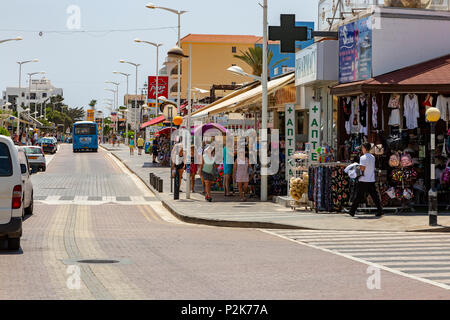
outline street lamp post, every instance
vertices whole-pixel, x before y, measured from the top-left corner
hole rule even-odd
[[[118,74],[126,76],[127,82],[126,93],[127,101],[126,105],[127,111],[129,108],[129,78],[130,74],[125,73],[116,71],[113,71],[114,74]],[[127,112],[126,119],[126,137],[125,142],[128,146],[128,114]]]
[[[106,88],[103,90],[109,91],[114,93],[114,102],[112,106],[113,110],[117,111],[116,110],[116,90],[107,88]],[[115,126],[116,132],[117,134],[117,125]]]
[[[0,43],[2,43],[10,41],[18,41],[23,40],[22,37],[18,36],[19,37],[8,39],[0,40]]]
[[[36,74],[45,74],[44,70],[40,72],[38,72],[28,73],[29,78],[28,103],[27,102],[28,108],[30,108],[31,89],[31,77]],[[18,137],[19,137],[20,133],[20,113],[19,106],[17,106],[18,122],[18,124],[16,132]],[[20,87],[21,78],[19,74],[19,85]],[[19,87],[19,95],[21,89]],[[33,59],[32,61],[28,61],[30,62],[34,61]],[[21,71],[19,72],[21,75]],[[19,65],[21,66],[20,62]],[[37,60],[36,58],[35,60]],[[24,63],[26,63],[25,61]],[[19,69],[21,70],[21,68]]]
[[[178,18],[178,46],[182,47],[181,46],[180,40],[181,26],[181,15],[188,12],[188,11],[178,10],[157,6],[153,3],[149,3],[145,6],[150,9],[160,9],[164,10],[177,14]],[[178,115],[180,112],[180,107],[181,85],[181,62],[179,59],[177,64],[178,70],[178,75],[177,80],[178,78],[177,91],[177,109]]]
[[[267,201],[268,186],[267,165],[267,135],[268,101],[268,63],[267,65],[268,58],[267,51],[268,29],[268,0],[264,0],[263,9],[263,48],[262,52],[263,56],[262,62],[263,66],[262,79],[262,115],[261,119],[262,123],[262,133],[260,136],[260,143],[263,161],[261,163],[261,201]]]
[[[119,87],[120,83],[109,81],[105,81],[105,83],[115,84],[114,85],[116,86],[115,95],[115,106],[117,112],[119,108],[118,107],[119,103],[118,102],[118,95]],[[119,133],[118,122],[120,121],[117,121],[116,126],[116,132]]]
[[[155,93],[156,97],[155,96],[156,104],[155,102],[156,110],[157,110],[158,110],[159,90],[159,47],[163,45],[164,44],[153,43],[155,42],[146,41],[138,39],[133,40],[138,43],[145,43],[153,46],[156,47],[156,89]],[[149,82],[149,89],[151,85]],[[157,115],[158,113],[158,111],[157,111]]]
[[[429,223],[430,226],[437,226],[438,207],[437,198],[436,184],[435,165],[435,126],[436,122],[440,119],[440,110],[434,107],[430,107],[426,112],[426,119],[430,124],[431,141],[430,168],[430,189],[428,195],[428,199],[429,207],[428,205]]]
[[[136,138],[137,120],[137,110],[136,112],[137,104],[138,85],[138,67],[141,65],[139,64],[123,60],[118,61],[121,63],[126,63],[135,66],[136,70],[136,74],[135,91],[135,107],[134,114],[135,112],[134,121],[134,138]]]
[[[191,114],[191,100],[190,102],[191,94],[191,60],[190,55],[186,56],[181,48],[177,46],[174,47],[168,51],[168,57],[176,59],[180,62],[182,58],[189,58],[188,84],[188,114],[187,125],[189,132],[190,130]],[[187,189],[186,195],[186,199],[190,199],[190,189],[191,185],[190,178],[190,170],[187,170],[187,182],[186,191]],[[185,161],[187,161],[189,166],[190,161],[190,157]],[[189,44],[189,55],[191,52],[191,47]],[[191,143],[189,140],[189,144]]]

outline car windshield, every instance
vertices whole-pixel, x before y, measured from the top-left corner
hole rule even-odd
[[[77,135],[95,135],[96,133],[96,128],[94,124],[82,124],[80,125],[76,125],[74,130],[74,134]]]
[[[25,147],[24,150],[27,155],[30,154],[36,154],[40,155],[42,154],[42,150],[39,148]]]
[[[12,165],[10,153],[8,148],[6,144],[2,143],[0,143],[0,176],[11,176],[12,174]]]

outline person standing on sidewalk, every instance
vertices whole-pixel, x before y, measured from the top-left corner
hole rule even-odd
[[[144,147],[144,143],[145,144],[143,137],[142,139],[142,135],[141,137],[140,135],[137,141],[138,153],[138,155],[142,155],[142,151]]]
[[[233,169],[233,162],[234,158],[233,155],[229,149],[225,146],[223,149],[223,167],[224,179],[223,183],[224,187],[224,195],[227,196],[232,196],[232,194],[230,194],[230,185],[232,181]],[[234,188],[232,188],[233,193],[234,195]]]
[[[133,156],[134,154],[134,137],[132,136],[129,140],[129,146],[130,152],[130,156]]]
[[[211,191],[211,187],[217,176],[217,168],[215,162],[215,153],[214,149],[211,145],[207,145],[204,150],[203,161],[201,166],[201,170],[203,178],[205,182],[206,193],[205,198],[206,201],[211,202],[212,200]]]
[[[240,200],[244,202],[247,201],[246,194],[248,186],[249,180],[249,160],[245,150],[239,150],[237,158],[234,164],[233,173],[234,173],[235,181],[237,182],[240,195]]]
[[[156,161],[158,158],[158,143],[156,139],[154,140],[153,141],[152,148],[151,152],[152,150],[152,161],[153,163],[157,163]]]
[[[363,175],[359,177],[359,178],[356,190],[356,195],[355,199],[352,204],[349,214],[353,217],[355,214],[359,204],[362,202],[366,201],[366,194],[368,193],[376,204],[378,211],[375,217],[381,217],[383,214],[382,208],[379,196],[376,188],[375,179],[375,157],[368,151],[372,148],[370,143],[364,143],[361,148],[363,154],[360,159],[360,168]]]

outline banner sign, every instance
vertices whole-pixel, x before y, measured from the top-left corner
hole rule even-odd
[[[316,151],[320,146],[320,134],[321,112],[321,106],[320,101],[314,101],[310,103],[309,118],[309,134],[310,156],[310,162],[318,162],[318,154]]]
[[[116,122],[117,120],[117,113],[115,112],[111,112],[111,120],[112,122]]]
[[[168,98],[168,93],[169,87],[168,89],[169,83],[168,76],[159,76],[158,79],[158,96],[163,96],[167,98]],[[148,79],[149,86],[148,93],[148,99],[152,99],[155,100],[156,98],[156,86],[157,88],[156,81],[156,76],[149,76]]]
[[[87,111],[87,121],[94,121],[94,117],[95,119],[94,114],[95,114],[94,110],[90,109],[88,110]]]
[[[286,104],[285,107],[285,163],[286,179],[289,181],[290,178],[294,176],[294,164],[290,162],[292,161],[291,156],[295,153],[296,143],[296,134],[295,119],[295,104]]]
[[[370,17],[368,17],[339,27],[339,83],[345,83],[369,79],[372,75],[372,30]]]

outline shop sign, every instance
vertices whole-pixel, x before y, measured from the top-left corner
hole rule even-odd
[[[295,104],[286,104],[285,107],[285,163],[286,179],[289,181],[290,178],[294,176],[294,171],[293,173],[294,165],[290,162],[292,161],[291,156],[295,153],[296,143],[296,136],[295,131],[296,133],[295,122]]]
[[[368,17],[339,27],[339,82],[344,83],[369,79],[372,75],[372,34],[371,19]]]
[[[320,101],[314,101],[310,103],[309,118],[309,135],[310,157],[310,162],[318,162],[318,153],[315,151],[319,148],[320,144],[320,124],[321,120],[320,118],[321,112],[321,108]]]
[[[306,83],[314,81],[317,79],[317,44],[314,44],[300,51],[296,54],[295,73],[295,82],[296,86]]]
[[[112,122],[116,122],[117,120],[117,113],[115,112],[111,112],[111,120]]]
[[[163,96],[167,98],[168,96],[168,84],[169,86],[168,76],[159,76],[158,79],[158,96]],[[156,76],[149,76],[148,80],[149,86],[148,95],[148,99],[156,99],[156,86],[157,88],[156,81]]]

